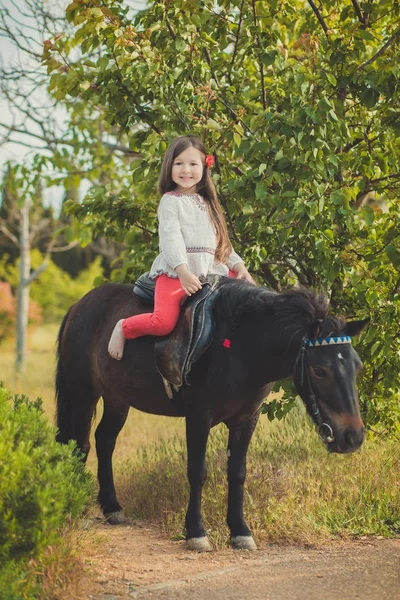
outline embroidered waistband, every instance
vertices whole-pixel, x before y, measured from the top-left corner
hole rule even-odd
[[[215,255],[215,249],[208,247],[186,247],[186,252],[189,253],[208,253],[214,255]]]

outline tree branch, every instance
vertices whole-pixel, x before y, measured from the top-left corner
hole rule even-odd
[[[361,65],[360,65],[359,69],[364,69],[366,66],[371,64],[384,53],[387,49],[396,39],[400,34],[400,27],[389,39],[382,47],[379,51],[368,60]]]
[[[392,174],[387,176],[371,180],[370,181],[371,185],[373,183],[375,183],[388,180],[389,179],[400,179],[400,173],[395,173],[397,174]]]
[[[6,226],[2,223],[0,223],[0,231],[8,238],[18,247],[20,247],[19,241],[18,240],[16,236],[10,232]]]
[[[49,251],[50,254],[61,252],[65,252],[71,249],[79,244],[80,243],[76,240],[64,246],[56,247],[52,247]]]
[[[46,134],[42,135],[36,134],[25,129],[20,129],[14,126],[10,126],[0,122],[0,126],[8,130],[8,136],[13,132],[29,136],[42,141],[48,145],[46,146],[57,145],[67,145],[75,148],[80,145],[79,141],[75,141],[65,140],[61,138],[50,138],[46,137]],[[105,147],[113,151],[118,151],[133,158],[139,159],[144,156],[140,153],[134,152],[129,148],[120,144],[105,141],[101,141],[101,144]],[[25,144],[20,141],[15,141],[8,138],[3,141],[6,142],[10,142],[25,145],[29,147],[29,144]]]
[[[308,2],[317,18],[324,31],[325,35],[328,36],[328,28],[319,10],[313,1],[314,0],[308,0]]]
[[[264,78],[264,66],[260,59],[259,61],[260,76],[261,90],[261,94],[263,109],[265,111],[267,106],[266,99],[265,85]],[[254,26],[257,27],[257,16],[256,11],[255,0],[252,0],[253,16]],[[260,51],[261,46],[258,35],[257,33],[256,36],[257,46]]]
[[[357,16],[361,24],[365,27],[367,26],[367,24],[366,15],[362,13],[361,9],[359,5],[358,0],[352,0],[352,3]]]
[[[235,44],[231,59],[230,68],[228,75],[229,82],[232,86],[232,80],[231,75],[236,57],[237,52],[238,48],[242,22],[243,18],[243,12],[244,0],[242,0],[242,2],[240,8],[240,12],[238,24],[238,28],[236,36]]]
[[[48,267],[48,261],[46,257],[45,259],[41,266],[36,269],[36,270],[32,272],[28,279],[27,279],[23,282],[23,286],[26,287],[30,285],[33,281],[37,279],[40,274]]]

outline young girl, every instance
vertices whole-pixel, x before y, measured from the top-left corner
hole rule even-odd
[[[229,275],[232,270],[235,277],[254,283],[241,258],[233,250],[228,236],[226,224],[217,196],[210,172],[214,157],[208,155],[201,141],[196,137],[188,135],[175,139],[168,148],[163,161],[159,184],[160,193],[163,194],[158,209],[160,253],[154,261],[150,271],[150,277],[156,280],[154,304],[154,312],[137,315],[118,321],[111,336],[108,348],[110,355],[118,361],[122,358],[126,339],[132,339],[146,335],[162,336],[171,332],[177,323],[183,299],[197,292],[202,287],[199,279],[200,275],[216,274]]]

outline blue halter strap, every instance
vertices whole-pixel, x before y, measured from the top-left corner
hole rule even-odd
[[[318,338],[314,340],[311,340],[305,337],[304,341],[305,345],[310,347],[327,346],[341,344],[351,344],[351,336],[338,336],[336,337]]]

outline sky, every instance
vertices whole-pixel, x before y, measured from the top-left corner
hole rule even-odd
[[[25,38],[24,43],[28,41],[29,47],[40,53],[42,41],[39,33],[35,28],[35,20],[30,15],[24,0],[0,0],[0,10],[7,11],[20,23],[20,28]],[[29,157],[38,152],[36,148],[32,150],[21,144],[5,141],[6,128],[0,126],[0,172],[2,172],[7,161],[12,160],[16,162],[29,161]],[[0,60],[3,65],[14,68],[19,62],[25,68],[32,64],[30,57],[18,51],[14,44],[0,32]],[[14,124],[20,125],[23,121],[23,115],[14,104],[10,104],[0,90],[0,123],[8,126]],[[45,91],[40,88],[29,96],[37,108],[37,120],[40,121],[40,112],[48,103]],[[43,0],[49,11],[61,15],[71,0]],[[146,7],[146,0],[125,0],[125,4],[130,6],[133,13]],[[48,191],[49,202],[59,204],[59,200],[63,190],[53,189]],[[57,123],[61,125],[65,118],[64,110],[60,109],[52,114]],[[31,121],[28,129],[35,133],[40,133],[40,124],[36,124]],[[14,134],[16,141],[25,142],[28,138],[21,134]],[[38,141],[38,146],[43,145]]]

